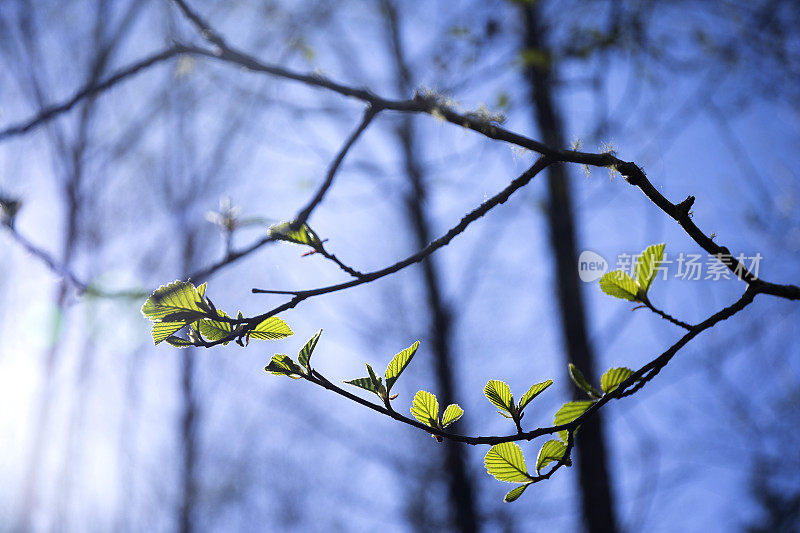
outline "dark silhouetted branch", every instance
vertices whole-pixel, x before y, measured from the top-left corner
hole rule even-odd
[[[0,142],[15,136],[22,135],[70,110],[83,99],[97,95],[107,90],[121,82],[152,66],[165,61],[184,52],[183,48],[179,45],[174,45],[162,51],[153,54],[118,71],[107,78],[96,83],[91,83],[78,91],[69,99],[61,103],[45,107],[35,116],[19,123],[0,130]]]
[[[325,179],[312,199],[299,211],[292,224],[297,228],[307,221],[313,211],[321,202],[332,184],[336,173],[349,150],[355,143],[359,137],[367,128],[373,119],[380,110],[368,104],[361,121],[357,127],[348,138],[337,154],[330,166]]]

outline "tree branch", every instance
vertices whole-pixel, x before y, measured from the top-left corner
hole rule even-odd
[[[314,369],[309,375],[302,375],[305,379],[337,394],[403,423],[434,435],[454,441],[472,445],[495,445],[500,443],[534,439],[538,437],[567,430],[571,435],[580,424],[610,401],[630,396],[639,390],[657,374],[675,355],[678,351],[697,335],[736,314],[753,302],[755,296],[760,293],[759,289],[749,286],[741,298],[731,305],[712,315],[697,325],[660,355],[636,371],[612,391],[603,395],[576,419],[569,423],[546,427],[540,427],[530,431],[500,436],[467,436],[449,432],[425,425],[416,420],[400,414],[381,405],[370,402],[333,384]]]
[[[109,89],[121,82],[148,68],[185,52],[182,46],[176,44],[159,52],[155,53],[116,72],[104,80],[97,83],[91,83],[79,90],[69,99],[61,103],[45,107],[34,117],[0,130],[0,142],[15,136],[22,135],[64,113],[68,112],[83,99],[94,96]]]
[[[800,286],[775,284],[761,281],[731,254],[727,247],[717,245],[691,221],[690,209],[695,199],[691,196],[679,204],[673,204],[662,195],[635,163],[621,160],[611,153],[591,153],[558,149],[510,131],[477,114],[460,113],[449,107],[438,96],[417,94],[412,100],[392,100],[380,97],[370,91],[349,86],[312,74],[303,74],[274,65],[266,64],[225,44],[212,41],[221,48],[217,51],[210,51],[199,47],[185,46],[187,52],[235,64],[250,70],[300,82],[310,86],[329,90],[341,95],[358,99],[378,108],[403,112],[428,114],[477,132],[492,139],[504,141],[549,157],[555,162],[567,162],[614,169],[622,174],[628,183],[636,186],[659,208],[679,223],[689,236],[706,251],[717,256],[735,274],[746,283],[759,285],[761,292],[794,300],[800,299]],[[181,4],[186,5],[182,0],[175,0]]]
[[[293,227],[296,229],[303,225],[308,219],[313,211],[322,201],[333,181],[337,171],[349,150],[355,143],[359,137],[367,128],[380,109],[369,104],[364,112],[363,118],[357,127],[351,134],[341,148],[334,159],[329,168],[325,179],[314,196],[298,213],[292,223]]]
[[[646,307],[659,316],[668,321],[678,326],[687,330],[691,331],[694,326],[681,321],[675,318],[661,310],[652,305],[652,304],[649,300],[645,299],[642,303]]]
[[[215,51],[178,44],[123,69],[102,82],[84,87],[66,102],[48,107],[31,119],[0,131],[0,141],[26,132],[69,110],[82,99],[99,93],[146,68],[182,53],[204,56],[238,65],[254,71],[296,81],[364,101],[376,109],[428,114],[477,132],[492,139],[499,140],[546,155],[552,162],[567,162],[611,168],[621,173],[628,183],[638,187],[655,205],[679,223],[690,237],[708,253],[718,256],[722,262],[742,280],[759,288],[759,292],[793,300],[800,300],[800,286],[767,282],[759,279],[734,257],[726,247],[718,245],[695,225],[689,212],[695,198],[691,196],[679,204],[673,204],[660,193],[636,164],[618,159],[611,153],[590,153],[556,149],[529,138],[510,131],[476,114],[461,114],[450,108],[435,95],[416,95],[412,100],[391,100],[380,97],[368,90],[344,85],[315,74],[302,74],[274,65],[266,64],[229,46],[211,27],[189,8],[184,0],[174,0],[184,13],[209,41],[220,49]]]
[[[500,192],[484,202],[464,216],[459,223],[442,236],[433,241],[420,251],[394,264],[383,269],[364,274],[362,278],[343,283],[320,288],[293,292],[297,297],[290,302],[283,305],[279,311],[274,310],[264,315],[257,316],[253,321],[260,321],[286,309],[291,308],[301,301],[311,297],[347,289],[356,286],[373,281],[394,273],[422,260],[440,248],[447,245],[455,237],[461,233],[473,222],[483,216],[493,208],[505,202],[514,192],[527,184],[540,172],[553,162],[543,155],[525,172],[514,180]],[[254,288],[252,293],[274,293],[274,291]],[[292,304],[298,297],[300,300]]]

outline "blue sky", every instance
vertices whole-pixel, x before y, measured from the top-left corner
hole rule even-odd
[[[365,360],[380,366],[416,339],[423,340],[419,354],[399,384],[399,405],[408,404],[418,388],[435,391],[418,266],[384,280],[305,302],[283,315],[296,334],[284,341],[241,348],[235,345],[197,352],[195,381],[199,410],[199,522],[209,529],[373,530],[379,524],[404,532],[412,495],[421,494],[430,506],[444,505],[443,486],[428,474],[441,456],[435,440],[310,386],[263,373],[272,353],[295,353],[318,328],[325,328],[316,356],[320,370],[336,381],[361,376]],[[197,234],[196,267],[211,263],[222,255],[222,238],[204,216],[226,195],[248,216],[287,220],[307,201],[344,138],[360,118],[358,103],[199,58],[158,66],[100,97],[85,156],[86,213],[72,267],[82,277],[112,288],[152,289],[184,275],[179,260],[186,230]],[[721,67],[720,83],[708,92],[704,70],[685,73],[656,68],[642,73],[633,59],[618,54],[603,62],[567,62],[559,95],[571,141],[580,140],[588,152],[610,143],[621,158],[636,161],[672,202],[694,194],[694,221],[736,253],[762,253],[761,275],[772,282],[798,283],[800,250],[797,107],[785,98],[766,98],[754,91],[739,105],[749,80],[739,68]],[[781,427],[775,405],[796,402],[798,382],[797,311],[791,303],[761,295],[753,306],[692,342],[640,395],[606,406],[619,520],[630,531],[732,530],[757,513],[748,488],[755,453],[796,453],[797,430],[774,443],[768,433]],[[180,353],[167,346],[152,347],[139,300],[106,302],[70,295],[59,336],[36,528],[47,529],[61,516],[67,529],[172,530],[179,485]],[[545,182],[537,179],[434,256],[443,273],[443,294],[457,312],[454,353],[463,433],[494,434],[513,431],[480,392],[488,379],[505,379],[515,392],[550,377],[557,384],[535,404],[525,423],[545,426],[568,395],[543,208]],[[322,21],[291,2],[262,10],[245,1],[233,8],[197,4],[234,43],[267,60],[394,95],[384,33],[377,8],[349,2]],[[0,243],[0,389],[0,476],[13,481],[0,490],[0,524],[14,520],[48,339],[48,319],[59,278],[2,232]],[[415,251],[400,202],[407,187],[391,129],[398,116],[387,112],[369,129],[346,159],[334,187],[310,221],[332,252],[362,271],[377,269]],[[418,76],[414,84],[434,89],[455,85],[454,102],[465,111],[495,104],[500,93],[509,95],[507,128],[537,137],[519,73],[516,39],[504,36],[477,53],[447,32],[451,26],[476,27],[493,9],[506,33],[518,31],[516,19],[503,3],[470,10],[408,4],[405,38]],[[426,205],[436,236],[528,167],[533,156],[426,116],[416,119],[431,194]],[[665,241],[668,253],[703,253],[680,228],[619,177],[597,168],[588,175],[571,167],[581,246],[609,258]],[[46,128],[0,143],[0,190],[24,198],[16,229],[56,256],[62,244],[65,204],[57,186],[65,169]],[[252,287],[292,289],[322,286],[345,279],[337,267],[287,244],[274,244],[223,270],[209,282],[209,293],[220,308],[254,315],[283,301],[277,296],[249,294]],[[676,340],[681,332],[645,310],[603,295],[596,283],[583,287],[599,366],[641,366]],[[35,6],[42,61],[36,64],[47,102],[62,100],[81,85],[90,53],[91,9],[79,2]],[[576,472],[565,469],[509,506],[500,501],[508,487],[484,474],[482,447],[468,449],[482,512],[524,530],[576,528]],[[738,281],[686,281],[656,280],[652,300],[688,322],[699,321],[738,298],[744,287]],[[192,29],[166,4],[148,2],[111,63],[116,68],[162,47],[167,37],[198,41]],[[0,129],[35,112],[20,59],[21,33],[3,41]],[[617,120],[601,138],[594,137],[600,100]],[[54,123],[68,140],[76,136],[77,109]],[[259,224],[234,236],[237,247],[259,239],[267,229]],[[667,9],[654,20],[667,31],[686,22]],[[446,71],[426,67],[437,50],[455,58]],[[227,140],[219,169],[210,163],[221,138]],[[63,512],[57,507],[66,476],[70,489]],[[538,442],[522,446],[530,465],[538,449]],[[17,10],[0,7],[0,16],[14,22]],[[603,92],[583,80],[598,75]],[[124,11],[116,6],[109,15],[110,26]],[[315,52],[305,58],[300,42]]]

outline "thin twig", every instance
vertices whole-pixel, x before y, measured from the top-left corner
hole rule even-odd
[[[297,214],[292,224],[295,228],[299,228],[304,223],[308,220],[312,212],[322,201],[333,181],[336,173],[349,150],[355,143],[359,137],[367,128],[380,109],[368,105],[365,111],[362,119],[357,127],[351,134],[341,148],[332,162],[329,168],[325,179],[312,199]]]
[[[70,109],[83,98],[96,94],[129,76],[153,64],[181,53],[199,55],[231,63],[259,72],[300,82],[310,86],[326,89],[344,96],[360,99],[376,108],[403,112],[426,113],[480,133],[490,138],[510,143],[547,156],[555,162],[568,162],[615,169],[623,175],[627,182],[638,187],[653,203],[677,222],[695,242],[712,255],[717,255],[723,263],[743,281],[758,286],[760,292],[794,300],[800,300],[800,285],[776,284],[759,279],[731,254],[728,248],[718,245],[692,222],[689,210],[695,198],[691,196],[679,204],[670,203],[648,179],[643,171],[634,163],[620,160],[611,153],[589,153],[556,149],[529,138],[510,131],[473,114],[458,113],[441,102],[439,98],[418,95],[413,100],[391,100],[382,98],[367,90],[351,87],[314,74],[302,74],[274,65],[262,63],[253,57],[232,48],[182,0],[175,0],[179,7],[200,30],[203,36],[217,46],[220,50],[209,50],[194,46],[176,45],[122,70],[105,81],[81,90],[67,102],[47,108],[34,118],[0,132],[0,140],[12,135],[19,135]]]
[[[661,317],[670,322],[678,326],[687,330],[691,331],[694,326],[681,321],[675,318],[661,310],[652,305],[652,303],[647,300],[643,300],[643,305]]]
[[[276,242],[277,239],[267,236],[246,247],[239,250],[229,252],[220,260],[213,264],[196,271],[191,274],[188,278],[197,281],[204,281],[219,270],[244,257],[266,245]]]
[[[326,251],[327,250],[322,250],[316,253],[320,253],[324,257],[334,262],[339,268],[353,277],[357,279],[363,279],[365,276],[365,274],[343,263],[336,255]]]
[[[440,248],[447,245],[455,237],[461,233],[473,222],[483,216],[493,208],[505,202],[516,191],[531,181],[538,173],[551,164],[551,160],[543,155],[525,172],[514,180],[500,192],[484,202],[464,216],[461,221],[447,232],[416,253],[383,269],[364,274],[358,279],[343,283],[320,288],[300,291],[296,293],[300,301],[311,297],[347,289],[356,286],[373,281],[394,273],[422,260]],[[262,319],[295,306],[299,301],[293,304],[294,300],[281,307],[280,311],[273,310],[269,313],[255,318],[254,320]],[[254,288],[253,293],[271,292]]]
[[[8,127],[0,131],[0,142],[15,136],[22,135],[35,128],[70,110],[83,99],[94,96],[110,88],[140,72],[156,64],[163,62],[184,52],[182,45],[174,45],[159,52],[155,53],[116,72],[104,80],[97,83],[91,83],[79,90],[69,99],[61,103],[45,107],[33,117]]]
[[[425,425],[416,420],[402,415],[381,405],[373,403],[335,385],[314,369],[310,375],[302,375],[305,379],[375,411],[408,425],[449,440],[472,445],[494,445],[506,442],[534,439],[538,437],[563,431],[568,431],[570,435],[591,415],[612,400],[619,399],[629,396],[639,390],[667,364],[683,346],[702,332],[731,317],[752,303],[759,290],[749,286],[742,297],[733,304],[712,315],[697,325],[660,355],[636,371],[612,391],[603,395],[583,413],[573,421],[565,424],[538,428],[526,432],[520,431],[510,435],[480,436],[469,436],[453,433]],[[544,474],[541,479],[546,479],[550,475]],[[563,456],[568,458],[568,452]]]
[[[312,74],[303,74],[265,63],[226,45],[219,51],[212,51],[197,47],[185,46],[187,52],[235,64],[259,72],[300,82],[310,86],[326,89],[344,96],[356,98],[383,109],[413,113],[425,113],[477,132],[492,139],[499,140],[532,150],[559,162],[567,162],[614,169],[622,174],[628,183],[636,186],[658,207],[681,225],[684,230],[695,242],[712,255],[716,255],[734,273],[745,282],[758,285],[764,293],[795,300],[800,299],[800,286],[776,284],[762,281],[733,256],[728,248],[718,245],[695,225],[690,216],[689,209],[695,199],[691,196],[679,204],[673,204],[662,195],[635,163],[621,160],[612,153],[591,153],[557,149],[513,132],[476,115],[459,113],[446,105],[437,97],[418,95],[412,100],[393,100],[382,98],[367,90],[349,86]]]
[[[10,224],[1,224],[8,232],[12,239],[24,248],[29,253],[44,262],[49,269],[68,281],[77,288],[79,292],[83,293],[88,290],[89,285],[81,280],[68,268],[60,262],[54,259],[52,255],[42,248],[36,245],[21,234]]]

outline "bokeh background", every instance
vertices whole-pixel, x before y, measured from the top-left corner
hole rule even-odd
[[[441,395],[443,342],[453,399],[466,410],[458,432],[484,435],[514,432],[481,393],[488,379],[504,379],[517,394],[550,377],[557,383],[528,409],[526,428],[550,425],[554,411],[572,396],[556,294],[557,279],[549,237],[547,185],[543,175],[435,254],[429,267],[417,265],[382,280],[307,301],[282,315],[296,335],[273,343],[186,350],[153,344],[140,308],[148,292],[261,240],[269,224],[290,219],[314,193],[339,147],[361,118],[361,103],[206,58],[180,56],[153,66],[24,134],[0,136],[0,194],[22,204],[0,235],[0,530],[71,531],[397,531],[464,530],[447,455],[461,457],[476,529],[483,531],[574,531],[582,529],[577,466],[531,488],[514,505],[501,502],[509,487],[484,473],[484,447],[452,447],[313,386],[264,373],[272,353],[294,354],[319,327],[325,330],[315,353],[316,367],[333,381],[361,377],[365,360],[380,368],[417,338],[422,347],[397,387],[401,412],[421,387]],[[461,110],[503,113],[509,129],[541,139],[525,71],[550,68],[553,103],[563,120],[564,142],[638,162],[661,192],[674,202],[694,194],[694,221],[735,253],[763,255],[758,274],[772,282],[800,283],[800,11],[793,1],[503,1],[402,2],[241,0],[229,2],[196,1],[191,4],[232,44],[266,62],[324,76],[392,98],[411,98],[416,89],[441,94]],[[800,516],[800,355],[797,304],[762,295],[746,311],[697,338],[641,393],[603,408],[609,481],[620,531],[793,531]],[[381,268],[416,251],[529,167],[535,155],[432,118],[382,113],[347,156],[331,191],[309,221],[332,253],[363,272]],[[173,3],[160,0],[3,0],[0,8],[0,132],[72,97],[79,89],[175,42],[206,44]],[[609,259],[666,241],[668,255],[705,253],[637,190],[604,169],[568,168],[578,250],[590,249]],[[254,315],[280,304],[283,297],[251,294],[251,287],[303,290],[348,279],[335,265],[292,244],[268,243],[208,277],[208,293],[220,309]],[[681,331],[650,313],[604,295],[595,283],[580,284],[598,373],[611,366],[640,367],[678,339]],[[736,280],[680,280],[671,271],[651,292],[655,304],[689,323],[699,321],[737,299],[744,286]],[[535,10],[543,45],[534,49],[525,42],[527,9]],[[231,204],[242,225],[230,236],[213,220]],[[66,272],[101,293],[133,292],[131,296],[82,293]],[[521,446],[532,465],[540,441]],[[48,253],[57,269],[47,265],[30,247]],[[448,317],[446,332],[435,317]]]

